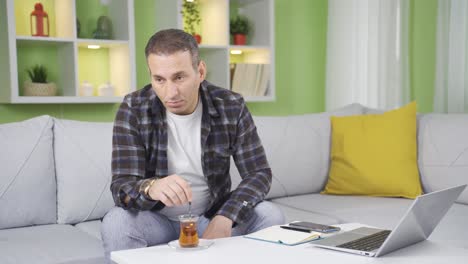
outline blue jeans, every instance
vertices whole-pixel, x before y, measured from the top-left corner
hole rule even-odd
[[[136,212],[125,210],[119,207],[114,207],[105,216],[102,223],[101,232],[106,259],[111,263],[110,258],[110,252],[118,250],[131,249],[152,246],[166,243],[179,238],[179,222],[170,220],[166,217],[156,212],[146,211],[140,211]],[[242,224],[238,225],[232,229],[232,236],[236,236],[248,234],[273,225],[284,224],[285,220],[283,213],[277,206],[270,202],[264,201],[255,206],[253,215],[249,220]],[[199,234],[202,235],[209,223],[209,219],[202,216],[199,219],[197,225]]]

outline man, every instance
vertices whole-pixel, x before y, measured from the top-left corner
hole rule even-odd
[[[178,216],[187,212],[190,201],[192,213],[199,215],[198,231],[202,238],[211,239],[247,234],[285,221],[280,210],[270,202],[262,201],[270,189],[272,174],[252,118],[241,96],[226,89],[216,87],[204,80],[206,75],[206,64],[199,59],[198,47],[194,37],[180,30],[171,29],[158,32],[148,40],[145,52],[152,84],[126,96],[117,113],[114,126],[112,168],[113,177],[111,189],[116,206],[103,218],[102,235],[107,259],[111,251],[150,246],[165,243],[178,238],[179,232]],[[229,172],[230,156],[233,156],[242,179],[238,187],[232,192]]]

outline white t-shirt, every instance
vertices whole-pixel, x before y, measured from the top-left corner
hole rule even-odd
[[[191,184],[192,194],[192,213],[198,215],[203,214],[206,210],[209,202],[210,194],[208,184],[203,172],[201,158],[201,124],[203,109],[201,98],[199,98],[197,107],[193,113],[188,115],[176,115],[166,110],[167,123],[168,129],[168,149],[167,153],[168,163],[168,169],[169,175],[176,174],[182,177]],[[178,220],[178,216],[188,212],[188,204],[180,206],[165,207],[159,212],[172,220]]]

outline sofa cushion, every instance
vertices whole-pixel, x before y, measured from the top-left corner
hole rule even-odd
[[[319,214],[325,215],[336,219],[341,223],[350,223],[352,222],[365,224],[382,228],[393,228],[404,214],[413,201],[413,200],[401,198],[392,198],[361,196],[343,196],[315,194],[302,195],[273,199],[272,201],[276,203]]]
[[[96,220],[92,221],[88,221],[80,223],[75,225],[75,227],[88,234],[100,240],[102,240],[101,235],[101,220]]]
[[[383,109],[372,108],[365,106],[363,106],[363,114],[382,114],[389,110],[392,110],[390,109],[385,110]]]
[[[316,223],[331,225],[340,223],[339,219],[332,216],[314,212],[309,211],[297,208],[294,205],[290,206],[278,203],[272,202],[280,208],[284,215],[286,223],[289,223],[295,221],[307,221],[311,222]]]
[[[329,178],[323,193],[332,194],[343,194],[397,197],[415,198],[422,193],[417,160],[416,101],[403,107],[382,114],[341,117],[332,117],[332,137],[331,160]]]
[[[53,140],[52,128],[54,123],[50,116],[41,116],[25,121],[0,125],[0,162],[1,166],[0,175],[0,229],[39,224],[48,224],[56,222],[56,186],[52,144]]]
[[[353,104],[334,111],[316,114],[310,114],[282,117],[264,117],[254,116],[255,123],[273,173],[273,180],[271,189],[266,198],[271,198],[315,192],[322,190],[327,178],[329,165],[330,133],[330,116],[341,116],[362,114],[362,106],[358,104]],[[241,179],[233,161],[232,160],[230,173],[233,183],[232,188],[236,187]]]
[[[57,223],[63,223],[72,224],[90,220],[102,218],[109,209],[114,205],[109,186],[111,181],[112,124],[113,123],[105,123],[85,122],[55,119],[54,136],[54,143],[57,183],[57,204],[58,216]]]
[[[468,249],[468,228],[466,228],[466,225],[468,217],[468,205],[454,203],[447,213],[442,219],[429,238],[431,240],[438,241],[442,241],[448,245],[462,247]]]
[[[418,133],[419,151],[419,166],[423,188],[426,192],[430,192],[454,186],[468,183],[468,114],[426,114],[419,119],[419,129]],[[461,203],[468,204],[468,190],[465,190],[459,197],[457,201]]]
[[[35,264],[66,263],[70,262],[75,263],[104,263],[104,255],[101,241],[69,225],[55,225],[48,225],[0,230],[0,261],[3,264],[34,263]]]

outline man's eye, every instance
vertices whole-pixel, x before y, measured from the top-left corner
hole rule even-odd
[[[163,81],[163,79],[161,78],[155,78],[155,81],[158,83],[162,83]]]
[[[185,78],[182,76],[177,76],[176,79],[177,81],[181,81]]]

